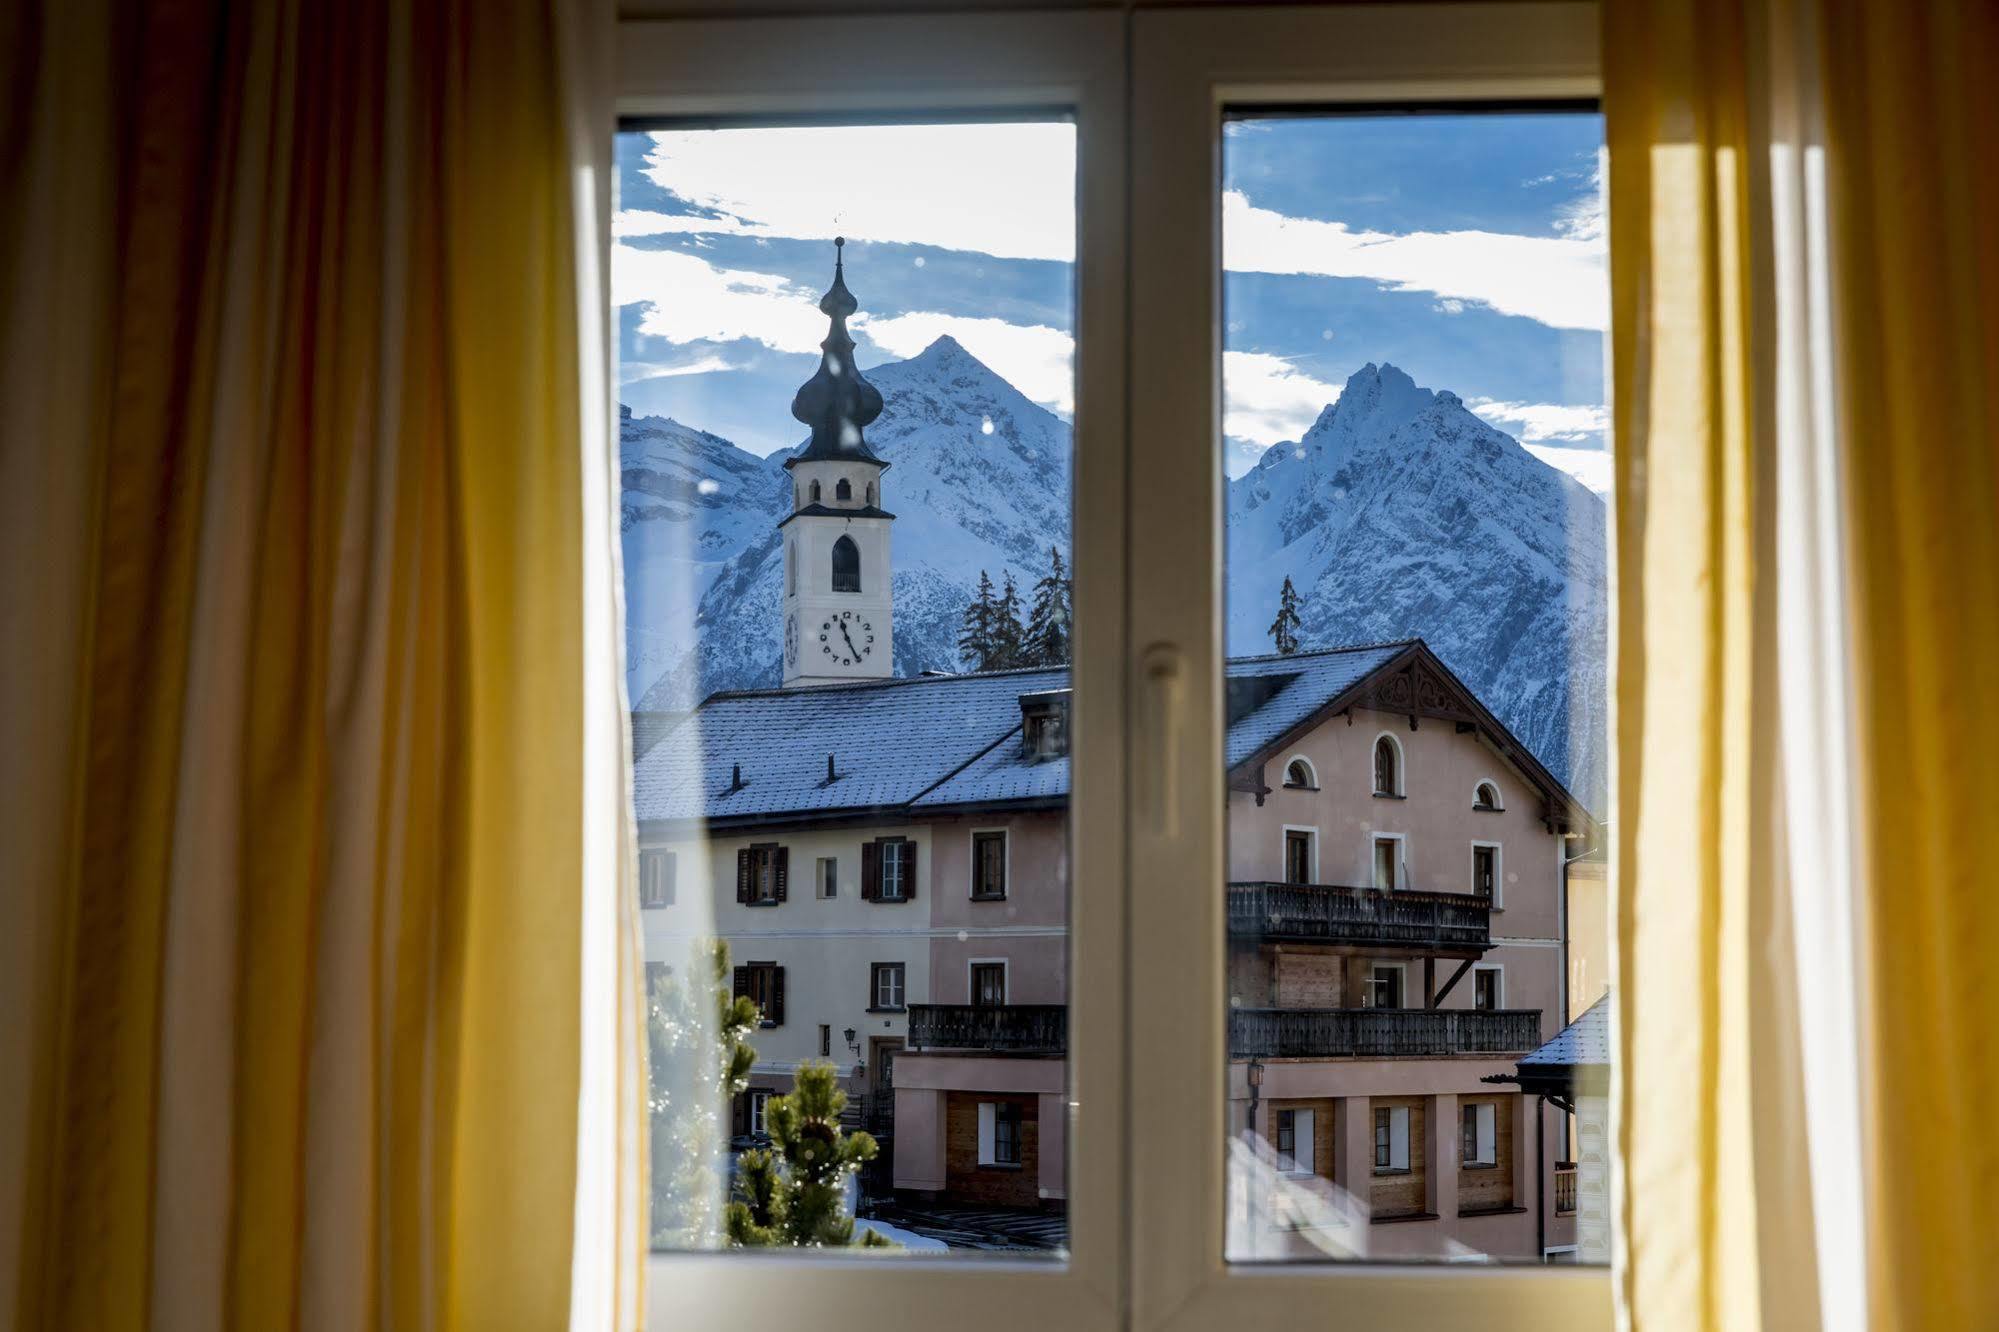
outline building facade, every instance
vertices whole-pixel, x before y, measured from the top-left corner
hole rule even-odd
[[[887,466],[864,440],[882,400],[854,365],[845,320],[856,309],[837,262],[821,366],[792,405],[813,436],[792,458],[782,621],[784,688],[715,695],[673,726],[634,767],[647,974],[683,965],[706,938],[729,942],[734,988],[762,1010],[750,1087],[734,1111],[739,1143],[761,1136],[764,1106],[808,1059],[833,1061],[850,1095],[850,1116],[884,1146],[866,1188],[904,1199],[1045,1212],[1066,1206],[1069,690],[1066,667],[893,678]],[[1563,1025],[1563,872],[1589,821],[1573,799],[1419,640],[1228,662],[1228,959],[1231,1122],[1239,1133],[1230,1246],[1250,1256],[1335,1251],[1371,1256],[1537,1256],[1571,1243],[1538,1206],[1564,1150],[1540,1102],[1494,1081]]]

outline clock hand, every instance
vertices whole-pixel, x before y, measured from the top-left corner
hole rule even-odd
[[[845,624],[843,622],[840,626],[840,631],[848,647],[851,654],[856,657],[860,655],[858,651],[854,646]]]

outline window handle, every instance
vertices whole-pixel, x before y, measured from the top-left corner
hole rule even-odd
[[[1145,702],[1141,741],[1149,797],[1147,814],[1155,836],[1171,839],[1178,837],[1177,755],[1184,683],[1183,655],[1175,643],[1154,643],[1145,649],[1141,661]]]

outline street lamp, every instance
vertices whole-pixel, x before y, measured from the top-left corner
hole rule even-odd
[[[864,1074],[865,1064],[859,1059],[860,1047],[858,1043],[856,1030],[851,1027],[844,1029],[843,1036],[844,1040],[851,1053],[855,1056],[854,1075],[857,1080]]]

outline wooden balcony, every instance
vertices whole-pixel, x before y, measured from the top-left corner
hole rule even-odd
[[[1381,1057],[1520,1054],[1540,1046],[1540,1010],[1402,1009],[1235,1009],[1230,1012],[1229,1046],[1232,1058]]]
[[[1480,955],[1490,947],[1490,903],[1472,894],[1420,892],[1328,885],[1236,881],[1227,886],[1228,925],[1231,938],[1273,942],[1297,942],[1419,950],[1434,954]]]
[[[1063,1054],[1066,1049],[1066,1005],[1012,1005],[990,1006],[914,1004],[908,1010],[908,1046],[910,1050],[998,1052],[1012,1054]]]
[[[1576,1163],[1557,1161],[1554,1168],[1554,1208],[1556,1215],[1574,1215],[1576,1211]]]

